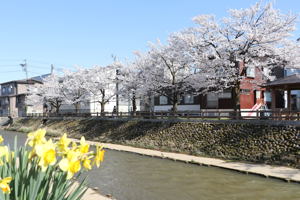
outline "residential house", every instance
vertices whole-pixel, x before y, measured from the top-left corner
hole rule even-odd
[[[37,84],[41,84],[43,83],[38,80],[33,79],[30,79],[26,80],[19,80],[6,82],[1,84],[0,108],[0,114],[1,116],[5,116],[20,117],[25,116],[27,111],[34,112],[36,108],[37,109],[41,109],[36,105],[28,110],[28,108],[25,104],[25,100],[26,96],[28,93],[28,87],[31,85]]]

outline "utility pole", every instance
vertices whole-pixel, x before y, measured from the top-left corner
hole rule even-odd
[[[21,66],[23,71],[25,72],[26,76],[26,81],[28,81],[28,72],[27,63],[26,59],[24,59],[24,63],[21,63],[20,66]]]
[[[118,116],[119,114],[119,81],[118,77],[120,73],[120,71],[118,68],[116,71],[116,112]]]
[[[27,82],[26,86],[26,90],[25,99],[29,92],[29,87],[28,72],[27,63],[26,59],[24,59],[24,63],[21,63],[20,66],[21,66],[23,71],[25,72],[26,76],[26,82]],[[24,111],[27,116],[27,106],[25,106]]]
[[[55,65],[51,64],[51,74],[53,74],[54,70],[54,66]]]

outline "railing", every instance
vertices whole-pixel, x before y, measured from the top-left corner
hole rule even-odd
[[[182,119],[205,120],[285,120],[300,121],[300,111],[288,111],[284,110],[268,111],[220,111],[181,111],[174,113],[165,111],[153,112],[143,112],[139,111],[134,113],[132,112],[118,112],[120,113],[112,112],[102,112],[104,113],[96,112],[80,112],[76,113],[72,112],[56,113],[31,113],[27,114],[27,117],[45,117],[49,118],[54,117],[87,117],[110,118],[128,118],[151,119]]]

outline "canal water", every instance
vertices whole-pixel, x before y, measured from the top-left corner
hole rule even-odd
[[[104,161],[99,169],[95,169],[87,173],[89,183],[91,187],[97,187],[102,194],[110,194],[118,200],[257,200],[296,200],[300,199],[300,184],[288,183],[274,179],[268,179],[253,175],[247,175],[232,171],[210,167],[205,167],[162,159],[142,156],[136,154],[107,150]],[[19,143],[23,143],[26,139],[25,135],[12,132],[1,132],[7,143],[13,144],[14,135],[18,135]]]

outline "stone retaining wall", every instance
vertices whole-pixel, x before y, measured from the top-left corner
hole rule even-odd
[[[187,122],[147,121],[128,121],[89,119],[49,120],[42,126],[42,119],[21,119],[16,121],[10,129],[26,132],[42,127],[47,127],[49,134],[55,136],[66,131],[71,137],[79,138],[83,135],[90,140],[128,145],[165,151],[178,152],[189,154],[221,158],[230,160],[234,160],[283,165],[300,168],[300,128],[296,126],[279,126],[259,124],[236,123],[232,124],[228,123]]]

